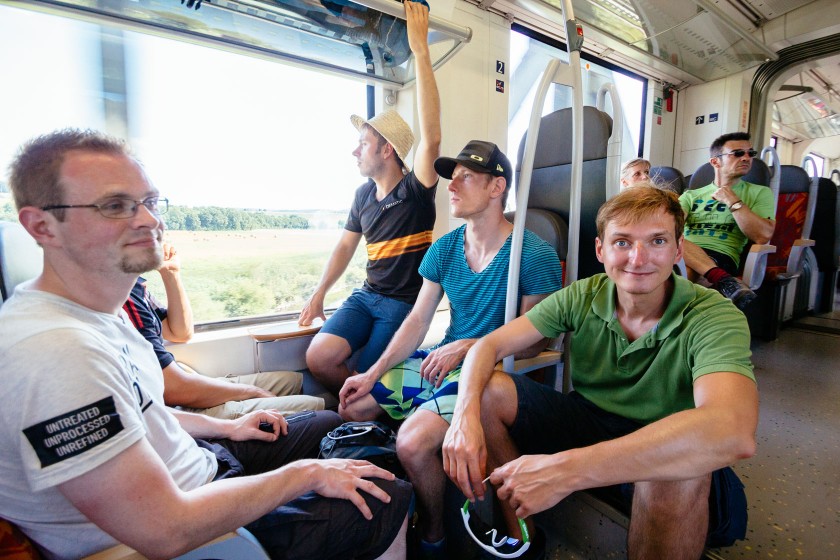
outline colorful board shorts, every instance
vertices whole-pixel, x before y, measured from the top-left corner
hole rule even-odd
[[[458,383],[461,371],[460,367],[448,373],[440,387],[436,388],[422,377],[419,372],[423,359],[415,355],[386,372],[373,388],[371,394],[379,405],[392,419],[405,420],[417,409],[429,410],[437,414],[450,424],[454,411],[458,389]]]

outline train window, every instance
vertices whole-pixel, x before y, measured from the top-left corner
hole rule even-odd
[[[96,128],[127,139],[160,192],[170,200],[166,238],[178,246],[185,284],[199,324],[255,316],[276,315],[299,310],[320,277],[326,261],[342,231],[355,187],[362,183],[352,153],[358,137],[348,118],[351,113],[367,114],[366,85],[358,81],[196,45],[121,30],[57,16],[0,6],[0,51],[17,54],[0,58],[0,71],[6,87],[0,88],[0,170],[0,219],[17,219],[6,186],[8,165],[19,145],[30,137],[64,127]],[[336,306],[364,277],[365,255],[360,251],[344,278],[327,299],[327,306]],[[148,275],[154,293],[164,296],[158,273]]]
[[[545,67],[551,58],[558,58],[568,62],[568,55],[563,45],[518,24],[512,26],[510,63],[512,79],[509,107],[508,154],[516,167],[519,144],[528,126],[534,98]],[[642,130],[646,84],[644,78],[587,55],[582,57],[584,104],[595,106],[598,90],[606,83],[614,84],[619,94],[624,116],[624,134],[622,146],[622,160],[639,157],[639,147],[643,143]],[[552,86],[542,111],[543,116],[557,109],[571,106],[572,94],[570,88]],[[509,197],[508,208],[515,206],[515,197]],[[607,101],[607,111],[611,111],[611,102]]]
[[[811,157],[816,167],[816,172],[818,177],[824,177],[825,162],[826,162],[825,158],[813,152],[809,152],[807,155]],[[810,174],[811,170],[812,171],[810,167],[806,167]]]

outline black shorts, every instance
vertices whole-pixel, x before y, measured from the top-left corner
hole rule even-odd
[[[708,249],[703,248],[704,252],[714,261],[716,265],[724,270],[729,274],[737,277],[740,267],[739,263],[735,262],[729,255]]]
[[[509,433],[522,454],[549,454],[590,445],[624,436],[640,428],[642,424],[608,412],[601,409],[577,393],[563,394],[550,387],[533,381],[522,375],[512,375],[517,391],[518,413]],[[709,520],[709,546],[729,546],[736,539],[743,539],[746,526],[746,498],[740,481],[729,466],[713,473],[709,498],[710,515]],[[625,483],[620,485],[596,490],[601,497],[606,497],[629,515],[633,491],[633,483]]]
[[[518,413],[509,433],[522,454],[548,454],[594,444],[626,435],[640,428],[642,424],[605,411],[596,406],[577,393],[563,394],[546,385],[535,382],[524,376],[512,375],[516,387],[518,403]]]
[[[375,558],[385,552],[396,536],[406,516],[412,495],[412,488],[409,483],[398,479],[392,482],[379,479],[371,479],[389,494],[392,501],[388,504],[363,493],[374,518],[368,522],[354,504],[347,500],[326,498],[312,492],[279,507],[246,526],[266,550],[272,559],[302,559],[321,560],[355,558],[362,559]],[[289,425],[288,434],[271,443],[256,441],[235,442],[230,440],[196,441],[200,446],[211,450],[216,455],[219,469],[215,480],[270,471],[300,458],[313,458],[317,456],[321,437],[342,423],[340,416],[330,411],[317,411],[314,417]]]
[[[395,539],[407,514],[413,488],[409,483],[400,479],[390,481],[371,479],[391,497],[391,502],[387,504],[364,493],[365,499],[373,514],[373,519],[368,522],[349,500],[324,498],[312,492],[298,498],[272,511],[246,526],[266,550],[273,560],[289,560],[372,559],[382,555]]]

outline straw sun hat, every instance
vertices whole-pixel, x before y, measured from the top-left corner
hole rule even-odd
[[[369,125],[388,141],[394,148],[401,160],[405,162],[414,142],[414,136],[409,126],[400,116],[395,110],[387,110],[367,120],[355,114],[351,116],[351,121],[357,130],[361,131],[361,127],[365,124]]]

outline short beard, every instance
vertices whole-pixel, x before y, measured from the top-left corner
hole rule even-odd
[[[120,263],[120,268],[122,272],[129,274],[140,274],[158,269],[161,265],[163,260],[162,246],[158,245],[153,251],[143,256],[134,259],[124,258]]]

